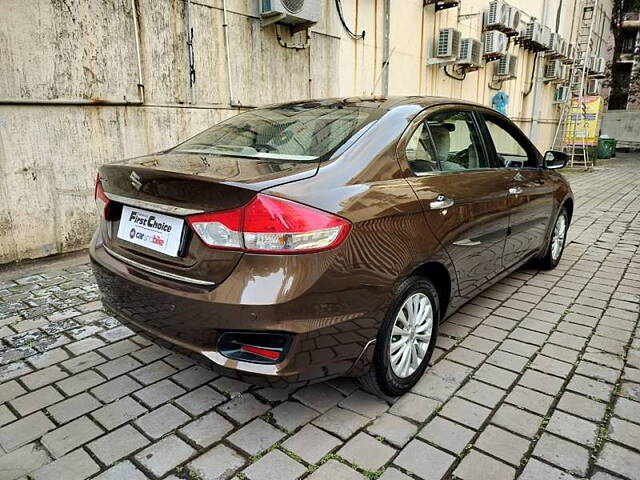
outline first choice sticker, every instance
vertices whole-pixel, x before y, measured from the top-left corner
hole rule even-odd
[[[118,238],[137,245],[171,256],[177,256],[180,244],[184,220],[177,218],[124,205],[123,208],[117,235]]]

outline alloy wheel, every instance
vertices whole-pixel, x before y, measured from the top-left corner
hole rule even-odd
[[[391,364],[394,374],[401,378],[406,378],[412,375],[420,366],[428,350],[433,330],[433,309],[429,297],[423,293],[414,293],[405,300],[398,312],[392,330],[389,351]]]
[[[566,231],[566,216],[562,213],[558,218],[555,225],[552,237],[551,244],[551,257],[554,262],[558,260],[562,250],[565,241]]]

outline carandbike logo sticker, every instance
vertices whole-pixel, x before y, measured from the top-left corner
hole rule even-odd
[[[130,234],[130,238],[135,238],[144,242],[151,243],[160,246],[164,246],[165,240],[160,236],[155,234],[151,235],[143,233],[144,232],[135,231],[135,229],[131,229]]]

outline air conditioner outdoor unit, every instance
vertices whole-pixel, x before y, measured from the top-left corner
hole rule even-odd
[[[557,86],[554,95],[554,99],[553,104],[563,103],[567,102],[570,96],[570,87],[566,86]]]
[[[258,0],[260,5],[260,14],[263,27],[277,22],[290,25],[294,31],[306,28],[318,22],[320,18],[321,8],[321,2],[314,0]]]
[[[544,80],[548,82],[561,79],[562,73],[561,69],[562,65],[561,61],[557,60],[549,60],[545,66],[544,73]]]
[[[482,54],[483,48],[482,44],[479,40],[471,38],[463,38],[460,43],[458,58],[456,64],[469,67],[482,67]]]
[[[560,81],[569,83],[571,79],[571,72],[572,68],[571,65],[563,64],[561,68],[561,76]]]
[[[590,55],[589,58],[589,63],[587,64],[587,68],[590,73],[595,73],[595,69],[596,65],[597,57],[596,55]]]
[[[567,40],[562,37],[563,36],[558,36],[558,53],[560,58],[565,59],[567,55],[568,44]]]
[[[600,57],[595,57],[592,68],[593,74],[592,76],[597,77],[604,78],[606,70],[606,61],[604,58]]]
[[[509,10],[509,15],[507,25],[507,29],[508,33],[516,34],[519,30],[520,23],[521,17],[521,13],[519,9],[510,5]]]
[[[446,58],[455,59],[459,51],[459,48],[461,35],[459,31],[453,28],[444,28],[439,31],[438,39],[435,50],[435,57],[442,59]]]
[[[567,42],[566,48],[564,56],[564,63],[570,64],[575,62],[576,58],[577,49],[575,44]]]
[[[590,79],[592,80],[588,80],[586,88],[586,94],[589,95],[599,95],[600,93],[600,80],[594,79]]]
[[[517,77],[516,71],[517,67],[517,57],[510,54],[506,54],[494,63],[494,77],[502,79],[511,79]]]
[[[507,28],[509,19],[509,6],[504,1],[498,0],[490,1],[488,10],[484,12],[484,28],[488,30],[495,29],[503,30]]]
[[[591,71],[593,66],[593,62],[596,56],[592,55],[587,55],[587,51],[580,51],[577,58],[578,65],[582,68],[582,67],[586,68],[587,71]]]
[[[550,58],[557,58],[561,56],[561,38],[559,34],[555,32],[550,32],[548,50],[546,56]]]
[[[547,51],[551,49],[551,36],[552,32],[550,28],[547,26],[543,26],[542,28],[541,41],[541,45],[543,46],[544,50],[548,50]]]
[[[536,21],[532,21],[527,24],[521,32],[519,38],[520,42],[526,47],[537,49],[541,46],[542,38],[542,25]]]
[[[507,35],[502,32],[496,30],[493,30],[482,33],[483,53],[484,57],[500,57],[506,54],[508,40]]]

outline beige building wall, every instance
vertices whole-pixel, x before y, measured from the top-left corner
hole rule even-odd
[[[93,184],[98,165],[167,148],[245,107],[313,97],[381,94],[382,88],[383,0],[342,0],[347,24],[355,31],[367,31],[364,41],[351,39],[341,26],[333,0],[321,0],[322,20],[311,29],[307,49],[282,48],[276,39],[279,32],[285,42],[305,44],[305,33],[288,35],[286,28],[271,26],[261,29],[257,0],[227,0],[230,62],[226,62],[223,0],[192,0],[188,16],[187,0],[3,0],[0,21],[0,264],[79,249],[87,245],[95,224]],[[489,87],[491,66],[467,75],[464,81],[455,81],[426,63],[439,27],[456,27],[466,36],[481,37],[481,13],[489,0],[463,0],[458,7],[435,13],[433,6],[423,6],[423,0],[390,0],[389,95],[438,95],[466,99],[489,105],[494,92]],[[518,78],[503,83],[510,98],[508,113],[543,150],[551,143],[558,112],[552,104],[553,88],[539,82],[540,68],[528,96],[534,54],[512,44],[510,51],[518,56]],[[560,0],[513,0],[509,2],[554,28]],[[569,38],[574,12],[580,11],[583,0],[563,0],[559,32]],[[187,41],[187,17],[194,31],[195,83],[190,89]],[[228,76],[233,90],[231,99]]]
[[[463,81],[453,80],[446,75],[442,67],[425,65],[441,28],[452,27],[462,31],[462,36],[480,39],[482,31],[482,13],[488,6],[488,0],[462,0],[459,6],[437,12],[433,6],[423,7],[423,0],[391,0],[391,18],[389,84],[389,95],[434,95],[466,99],[490,106],[495,91],[491,89],[493,64],[489,64],[475,72],[468,73]],[[511,42],[508,52],[518,57],[517,78],[503,83],[502,88],[509,96],[508,114],[543,150],[552,144],[560,108],[553,105],[555,85],[542,82],[542,69],[546,60],[539,54],[537,71],[532,77],[535,54]],[[356,25],[355,31],[367,30],[365,42],[359,42],[343,37],[341,41],[341,95],[380,93],[379,77],[382,60],[382,0],[375,2],[364,0],[343,0],[350,25]],[[521,9],[523,22],[534,18],[555,30],[558,22],[558,32],[566,39],[576,40],[583,10],[590,0],[510,0],[509,4]],[[605,34],[602,42],[597,42],[596,53],[608,58],[611,54],[612,39],[610,35],[612,0],[598,0],[596,26],[596,31],[604,30]]]

